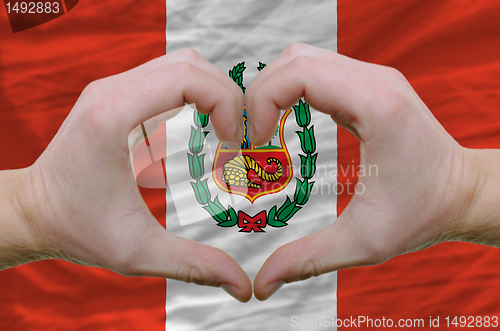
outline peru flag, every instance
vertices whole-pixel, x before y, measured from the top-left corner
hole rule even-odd
[[[497,1],[476,2],[465,0],[423,1],[419,0],[257,1],[210,0],[96,1],[81,1],[64,15],[28,30],[12,33],[7,11],[0,11],[0,170],[30,166],[50,142],[85,86],[91,81],[124,71],[171,51],[191,46],[227,73],[240,63],[246,62],[241,84],[247,86],[258,71],[259,62],[270,63],[290,42],[301,41],[362,60],[394,67],[402,72],[447,131],[462,145],[471,148],[500,148],[500,24],[498,20],[500,5]],[[266,302],[238,303],[219,289],[205,288],[170,280],[147,278],[127,278],[102,269],[84,267],[61,261],[40,261],[0,272],[0,330],[335,330],[332,320],[360,319],[425,320],[422,329],[430,329],[438,317],[442,330],[446,327],[446,317],[475,316],[500,317],[500,254],[497,249],[462,243],[444,243],[419,252],[399,256],[378,266],[350,269],[287,286]],[[278,147],[271,156],[289,170],[287,187],[273,191],[271,178],[245,158],[238,169],[258,184],[272,188],[260,197],[257,188],[232,187],[242,194],[231,194],[231,186],[222,177],[227,161],[239,155],[247,155],[267,173],[277,173],[277,163],[257,156],[259,152],[248,147],[241,153],[225,152],[215,139],[210,123],[197,120],[193,104],[165,123],[149,121],[133,133],[139,143],[132,156],[140,192],[155,216],[171,232],[225,249],[240,263],[252,278],[268,254],[282,244],[328,225],[351,199],[347,190],[311,195],[305,204],[304,196],[296,195],[298,183],[315,182],[310,191],[321,188],[321,182],[341,188],[356,181],[355,171],[335,172],[332,178],[328,164],[344,170],[359,164],[359,143],[352,135],[311,109],[311,124],[301,127],[294,108],[283,122],[283,145],[279,136],[268,145]],[[301,171],[302,157],[318,153],[314,176]],[[317,151],[308,154],[304,139],[313,125]],[[193,130],[205,136],[202,144],[189,144]],[[190,172],[197,164],[203,154],[204,174]],[[269,222],[279,222],[293,213],[284,227],[272,226]],[[328,207],[312,212],[328,199]],[[232,155],[214,162],[225,153]],[[237,217],[234,223],[230,205]],[[210,191],[210,198],[199,193]],[[204,146],[201,151],[189,147]]]
[[[500,23],[496,18],[500,12],[500,3],[496,1],[483,1],[477,2],[465,0],[431,1],[368,1],[338,0],[338,52],[360,60],[394,67],[401,71],[444,128],[463,146],[471,148],[500,148]],[[446,329],[446,316],[452,321],[455,316],[473,317],[500,316],[500,269],[496,267],[500,261],[500,250],[467,243],[450,242],[440,244],[419,252],[402,255],[377,266],[339,271],[338,276],[338,318],[361,315],[369,316],[373,319],[391,318],[395,321],[402,319],[425,319],[425,329],[430,329],[430,320],[440,319],[440,328]],[[338,134],[338,167],[352,162],[359,162],[358,141],[349,133],[339,127]],[[340,214],[351,197],[342,193],[338,198],[338,209]],[[339,184],[356,178],[339,175]]]

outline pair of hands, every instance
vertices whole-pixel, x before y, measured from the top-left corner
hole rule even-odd
[[[240,301],[249,301],[252,295],[252,282],[238,264],[224,251],[175,236],[163,228],[152,215],[141,197],[135,181],[129,155],[128,135],[136,126],[150,118],[188,103],[195,103],[200,113],[209,114],[219,141],[240,144],[242,133],[243,96],[240,89],[228,76],[192,50],[182,50],[154,60],[126,72],[93,82],[85,89],[53,140],[34,165],[16,173],[18,213],[25,232],[20,237],[29,253],[25,261],[47,258],[62,258],[76,263],[107,268],[124,275],[165,277],[208,286],[219,286]],[[441,126],[402,75],[394,69],[362,62],[325,50],[301,44],[293,44],[256,76],[245,92],[250,138],[255,145],[264,144],[272,137],[282,109],[288,109],[302,97],[314,108],[331,116],[334,121],[360,139],[361,165],[378,165],[378,177],[363,177],[358,180],[366,186],[365,194],[354,196],[339,218],[323,230],[282,246],[268,258],[254,281],[253,291],[258,300],[266,300],[284,284],[346,268],[380,263],[396,255],[423,248],[441,241],[457,238],[471,209],[471,201],[475,196],[477,180],[471,174],[468,153]]]

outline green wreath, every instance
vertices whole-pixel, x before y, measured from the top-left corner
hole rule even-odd
[[[313,154],[316,149],[316,142],[314,134],[314,125],[309,127],[311,119],[310,109],[308,104],[300,100],[298,104],[293,107],[297,124],[303,131],[296,131],[301,143],[301,149],[305,155],[298,154],[301,160],[301,174],[302,180],[297,177],[297,184],[293,199],[288,196],[285,201],[279,208],[275,205],[266,213],[268,225],[272,227],[281,227],[286,226],[288,221],[307,203],[313,186],[315,182],[309,180],[315,175],[317,154]],[[205,174],[204,163],[205,154],[201,154],[205,138],[210,133],[202,130],[209,124],[209,115],[203,115],[194,111],[194,126],[191,127],[191,133],[189,141],[189,149],[192,154],[188,154],[188,159],[190,175],[195,181],[190,183],[195,194],[196,199],[217,223],[220,227],[231,227],[236,225],[239,217],[233,207],[229,205],[226,209],[220,202],[217,195],[213,200],[207,184],[208,179],[202,180]],[[243,84],[243,73],[246,68],[243,62],[236,65],[229,71],[229,75],[233,80],[245,92]],[[262,70],[266,65],[259,61],[258,71]]]

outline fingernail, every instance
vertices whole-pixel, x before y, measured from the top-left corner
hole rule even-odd
[[[220,285],[220,286],[223,290],[234,298],[239,301],[242,302],[242,292],[240,288],[234,285],[228,283],[224,283]]]
[[[267,285],[264,290],[265,297],[264,300],[266,300],[279,290],[285,283],[285,281],[283,280],[277,280]]]

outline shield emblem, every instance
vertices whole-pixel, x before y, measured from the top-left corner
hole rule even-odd
[[[279,206],[274,204],[269,211],[263,210],[252,216],[241,210],[237,211],[230,204],[225,205],[219,200],[219,196],[212,197],[207,183],[208,179],[204,179],[204,158],[206,154],[202,154],[205,138],[210,132],[205,130],[209,122],[209,115],[204,115],[194,112],[193,116],[194,126],[191,126],[191,133],[188,144],[189,150],[187,156],[189,167],[189,174],[194,181],[190,181],[197,203],[212,216],[219,226],[227,228],[238,225],[240,232],[249,233],[253,232],[264,233],[264,228],[268,226],[276,228],[287,226],[289,221],[309,200],[314,181],[311,181],[316,171],[316,140],[314,134],[314,125],[311,125],[311,116],[308,104],[300,100],[293,108],[299,130],[294,132],[299,136],[301,150],[305,154],[298,154],[300,161],[300,175],[296,179],[295,191],[293,195],[286,194],[286,200]],[[291,159],[285,142],[284,131],[285,123],[293,109],[289,109],[283,113],[274,135],[266,146],[258,147],[253,146],[249,139],[247,132],[247,116],[245,110],[243,116],[245,132],[243,141],[239,149],[230,149],[219,143],[216,148],[211,174],[215,183],[222,191],[243,196],[253,204],[256,199],[264,195],[280,192],[287,186],[293,175]],[[242,81],[242,74],[245,69],[244,61],[229,71],[230,77],[245,91]],[[259,71],[264,68],[265,64],[259,63]]]
[[[284,137],[284,129],[285,121],[292,110],[287,110],[282,116],[278,125],[275,135],[267,145],[257,148],[252,145],[248,138],[246,127],[246,112],[244,113],[245,137],[240,149],[230,149],[219,143],[215,155],[212,174],[214,180],[218,187],[222,190],[229,193],[236,194],[246,197],[252,204],[258,198],[264,195],[269,194],[276,193],[284,189],[290,181],[293,175],[291,160],[286,145]]]

